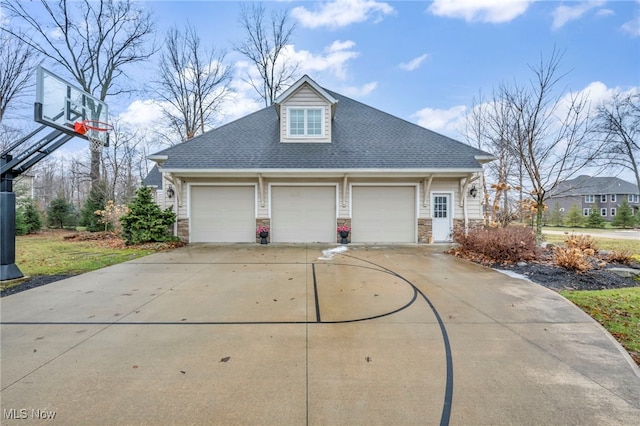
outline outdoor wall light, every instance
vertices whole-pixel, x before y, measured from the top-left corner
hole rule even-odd
[[[473,198],[476,198],[478,194],[478,190],[475,184],[470,188],[469,193]]]
[[[175,195],[174,189],[173,189],[172,185],[169,185],[167,190],[166,193],[168,199],[172,199]]]

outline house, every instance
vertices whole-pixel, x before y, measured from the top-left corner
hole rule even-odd
[[[351,242],[376,243],[421,243],[450,241],[454,223],[468,224],[482,220],[480,197],[476,197],[483,175],[483,164],[494,159],[489,154],[321,87],[308,76],[304,76],[278,97],[273,105],[150,156],[158,164],[166,189],[170,184],[176,195],[170,199],[178,214],[176,234],[187,242],[256,242],[256,226],[270,226],[270,242],[296,243],[305,242],[337,243],[340,239],[335,229],[342,224],[352,227]]]
[[[561,211],[568,212],[574,204],[578,205],[584,216],[589,216],[593,208],[598,208],[602,217],[608,221],[612,221],[622,201],[626,200],[636,215],[640,207],[640,191],[638,186],[616,177],[592,177],[585,174],[574,179],[561,182],[548,199],[547,204],[551,210],[558,204]]]
[[[164,208],[170,205],[170,200],[167,200],[165,196],[163,182],[163,177],[161,172],[160,172],[157,164],[155,164],[143,180],[143,185],[149,187],[151,190],[153,199],[155,203]]]

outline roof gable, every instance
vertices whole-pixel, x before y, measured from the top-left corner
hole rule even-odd
[[[296,82],[276,98],[273,104],[279,105],[286,101],[286,99],[296,92],[302,85],[306,84],[310,86],[316,93],[324,98],[328,102],[335,105],[338,101],[333,97],[324,89],[318,85],[318,84],[306,74]]]

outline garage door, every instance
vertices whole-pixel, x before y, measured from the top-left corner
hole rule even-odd
[[[272,186],[271,191],[271,241],[276,242],[319,242],[336,243],[336,191],[335,186],[330,187],[318,186],[309,187],[299,186]]]
[[[412,243],[416,242],[416,215],[415,186],[352,186],[352,242],[377,242]]]
[[[190,209],[190,242],[255,242],[255,190],[253,186],[192,186],[190,198],[191,202]]]

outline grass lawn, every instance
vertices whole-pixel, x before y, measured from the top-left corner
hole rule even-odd
[[[638,365],[640,365],[640,287],[614,290],[559,292],[564,296],[582,309],[602,325],[626,348]],[[633,240],[608,238],[594,236],[594,240],[599,249],[621,252],[629,252],[636,261],[640,261],[640,241]],[[554,243],[562,243],[566,235],[545,234],[545,240]],[[605,230],[575,230],[576,235],[582,232],[594,233],[607,231]],[[552,228],[556,230],[561,228]]]
[[[559,292],[565,297],[570,300],[605,327],[627,350],[640,366],[640,287],[615,290],[587,291],[579,291]]]
[[[16,264],[25,276],[73,274],[79,274],[138,258],[159,251],[152,246],[136,247],[124,247],[120,240],[69,241],[64,239],[65,235],[74,234],[69,231],[46,231],[41,233],[16,237]]]

